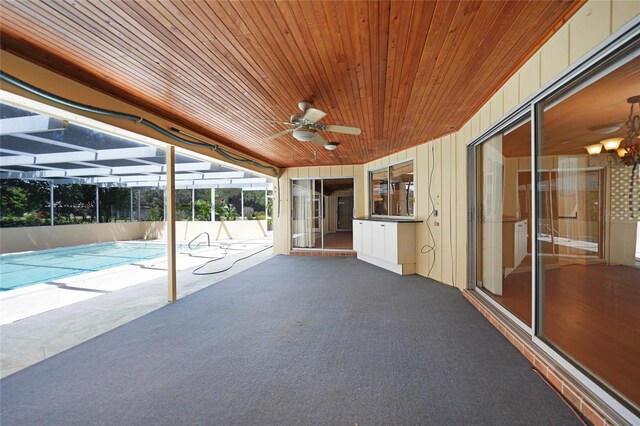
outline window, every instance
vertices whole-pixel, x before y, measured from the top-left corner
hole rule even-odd
[[[413,161],[410,160],[370,172],[371,203],[371,216],[379,216],[413,217],[414,213],[415,198],[414,193],[414,184]]]
[[[577,365],[620,394],[633,405],[640,408],[640,365],[637,361],[640,357],[640,294],[638,290],[640,279],[640,239],[638,235],[640,212],[640,180],[634,174],[634,162],[623,160],[614,146],[608,147],[604,142],[614,139],[626,146],[639,143],[636,135],[631,138],[626,124],[630,111],[629,97],[638,94],[640,59],[636,58],[628,63],[571,93],[545,102],[541,118],[542,136],[538,143],[536,176],[538,180],[536,218],[538,225],[536,240],[539,312],[537,335]],[[599,153],[588,153],[586,146],[599,148]]]

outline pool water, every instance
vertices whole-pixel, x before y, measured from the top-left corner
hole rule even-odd
[[[146,260],[166,257],[166,243],[130,242],[112,242],[37,251],[20,254],[11,254],[0,256],[0,291],[5,291],[17,288],[96,271]]]

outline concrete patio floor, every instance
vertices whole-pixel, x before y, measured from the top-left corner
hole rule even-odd
[[[130,265],[69,278],[58,285],[43,284],[5,292],[0,299],[3,323],[0,327],[0,379],[5,377],[157,309],[167,304],[166,260],[152,263],[145,263],[143,267]],[[178,299],[247,269],[272,257],[271,238],[244,240],[216,241],[222,245],[234,243],[226,256],[203,267],[199,273],[222,271],[238,261],[230,270],[210,275],[194,275],[193,271],[207,261],[224,254],[224,249],[207,248],[178,260]]]

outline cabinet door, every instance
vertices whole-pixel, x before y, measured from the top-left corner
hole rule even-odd
[[[399,250],[398,223],[388,223],[385,227],[385,255],[384,260],[394,264],[403,263],[399,261]],[[411,250],[415,250],[415,244],[412,244]]]
[[[362,233],[363,221],[353,220],[353,250],[357,252],[361,252],[362,250]]]
[[[372,234],[371,236],[372,231],[371,227],[372,223],[368,221],[361,221],[362,225],[361,226],[361,252],[367,255],[372,255]]]
[[[372,256],[380,259],[385,260],[386,256],[386,228],[389,224],[381,223],[372,223]]]

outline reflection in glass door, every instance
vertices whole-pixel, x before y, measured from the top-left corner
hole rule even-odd
[[[319,195],[315,193],[315,180],[311,179],[309,180],[298,180],[292,181],[292,247],[297,248],[311,248],[315,247],[318,236],[316,230],[318,227],[314,216],[318,214]]]
[[[532,266],[530,245],[531,201],[531,172],[524,170],[531,164],[531,158],[528,154],[530,147],[530,122],[527,121],[493,137],[478,146],[476,161],[477,207],[478,211],[476,275],[478,289],[505,308],[527,325],[531,325]]]
[[[352,250],[352,225],[354,200],[353,187],[353,178],[328,178],[326,179],[306,179],[292,180],[291,186],[292,196],[292,249],[300,249]]]

